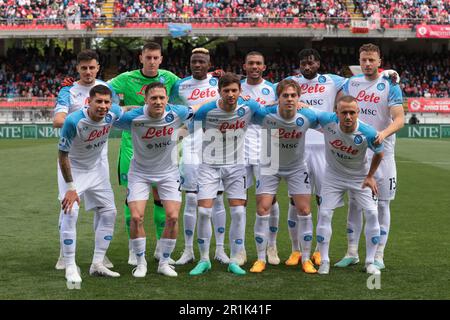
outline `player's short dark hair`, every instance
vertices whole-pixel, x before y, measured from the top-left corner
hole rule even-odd
[[[264,62],[264,56],[261,52],[257,51],[251,51],[247,53],[245,57],[245,62],[249,56],[261,56],[263,59]]]
[[[83,61],[85,61],[96,60],[98,63],[99,61],[99,56],[96,51],[89,49],[85,49],[87,50],[82,50],[77,56],[77,64],[78,64]]]
[[[107,85],[100,84],[99,85],[95,85],[94,87],[90,89],[89,94],[90,98],[94,98],[96,94],[105,95],[110,95],[108,96],[112,97],[112,92],[109,87],[105,86]]]
[[[145,88],[145,95],[146,97],[149,91],[155,88],[163,88],[167,95],[167,89],[163,83],[159,82],[154,82],[150,84]]]
[[[364,52],[377,52],[380,57],[381,57],[381,53],[380,49],[377,45],[370,43],[366,44],[363,44],[359,49],[359,53]]]
[[[302,49],[298,54],[298,56],[299,60],[303,60],[311,56],[313,56],[315,60],[320,62],[321,58],[319,53],[316,49],[310,48],[306,48],[308,49]]]
[[[345,95],[341,97],[337,100],[336,105],[336,106],[341,102],[351,103],[356,102],[357,105],[357,99],[354,97],[350,95]]]
[[[142,52],[146,51],[144,50],[148,50],[152,51],[157,50],[161,52],[162,52],[162,48],[161,45],[155,42],[149,42],[145,43],[142,49]]]
[[[236,73],[226,72],[219,80],[218,87],[220,92],[221,88],[225,87],[234,83],[238,84],[239,88],[241,88],[240,77],[235,74]]]
[[[289,87],[293,87],[296,91],[299,97],[301,96],[301,89],[299,83],[294,80],[290,79],[286,79],[279,82],[276,89],[277,96],[279,97],[284,90]]]

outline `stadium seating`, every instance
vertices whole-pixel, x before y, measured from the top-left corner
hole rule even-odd
[[[31,47],[27,49],[8,49],[7,58],[0,58],[0,97],[23,97],[27,98],[36,97],[56,97],[62,80],[67,76],[76,77],[75,62],[75,55],[70,51],[57,48],[53,52],[47,46],[42,53]],[[390,69],[395,69],[400,73],[401,85],[405,97],[449,97],[450,91],[450,57],[443,55],[427,55],[407,54],[400,52],[393,52],[388,56],[383,57],[383,67]],[[270,81],[277,82],[290,75],[299,73],[296,52],[284,52],[286,53],[266,56],[267,68],[265,78]],[[188,57],[179,49],[170,49],[170,52],[165,53],[163,68],[169,69],[181,77],[185,77],[188,72]],[[243,56],[230,56],[218,50],[213,60],[216,64],[212,67],[243,74],[242,65]],[[350,55],[338,59],[332,54],[325,54],[322,63],[323,69],[330,73],[342,74],[344,66],[354,63]],[[137,52],[128,56],[123,54],[117,71],[122,72],[140,67],[136,58]],[[101,65],[106,68],[109,66],[103,55],[100,53]],[[103,79],[103,73],[98,76]]]

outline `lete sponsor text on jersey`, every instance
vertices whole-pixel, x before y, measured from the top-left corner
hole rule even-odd
[[[339,139],[337,139],[329,142],[331,146],[338,150],[345,152],[352,155],[356,155],[359,151],[358,149],[354,149],[350,146],[345,145],[343,141]]]
[[[220,124],[219,131],[223,133],[225,133],[226,130],[231,130],[244,129],[246,126],[246,121],[244,120],[240,121],[242,120],[237,119],[236,121],[231,123],[229,122],[224,122]]]
[[[159,129],[152,127],[148,128],[148,129],[145,134],[140,138],[145,139],[149,139],[162,137],[167,136],[171,136],[173,133],[175,128],[171,127],[164,126],[163,128]]]
[[[190,100],[194,101],[200,99],[209,98],[213,98],[217,96],[217,89],[213,88],[207,88],[203,90],[202,90],[198,88],[194,89],[188,98],[188,100]]]
[[[103,136],[108,134],[111,127],[111,125],[107,125],[109,126],[105,126],[100,130],[95,129],[90,132],[88,138],[84,141],[86,142],[90,142]]]
[[[300,139],[302,136],[302,132],[295,129],[291,130],[289,130],[282,128],[277,128],[279,129],[275,132],[274,137],[284,139]]]

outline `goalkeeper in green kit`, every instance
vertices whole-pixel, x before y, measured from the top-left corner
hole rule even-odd
[[[145,89],[149,84],[156,82],[160,82],[164,84],[169,95],[174,84],[180,78],[171,72],[164,70],[160,70],[159,67],[162,62],[162,48],[158,43],[150,42],[145,44],[139,57],[143,66],[142,69],[125,72],[110,80],[109,83],[120,97],[123,102],[123,106],[140,106],[144,105]],[[122,135],[118,162],[119,184],[127,188],[127,180],[130,163],[133,153],[131,132],[123,130]],[[158,261],[160,257],[159,244],[159,240],[164,229],[166,216],[156,188],[153,188],[154,204],[154,221],[156,228],[157,243],[155,253],[155,257]],[[131,213],[126,202],[124,208],[126,228],[129,236],[130,234],[130,225]],[[135,255],[132,251],[130,241],[129,242],[129,257],[128,264],[133,265],[137,264]],[[174,260],[169,263],[174,263]]]

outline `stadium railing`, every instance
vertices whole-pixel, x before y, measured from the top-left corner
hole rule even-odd
[[[193,28],[216,28],[220,27],[257,28],[311,28],[324,29],[327,25],[331,25],[341,29],[346,29],[351,27],[351,20],[373,21],[373,19],[367,19],[360,17],[328,17],[324,18],[314,17],[309,18],[301,17],[265,17],[261,18],[251,17],[235,17],[231,18],[221,17],[207,17],[203,18],[197,17],[185,18],[181,17],[171,18],[167,17],[145,18],[126,17],[122,18],[116,16],[111,18],[87,19],[81,18],[79,23],[75,23],[64,18],[51,19],[47,18],[43,19],[9,18],[0,19],[0,29],[6,30],[39,29],[85,29],[89,30],[105,28],[107,26],[107,22],[111,22],[114,28],[166,28],[169,23],[187,23],[191,24]],[[381,30],[386,29],[413,29],[418,25],[424,23],[424,19],[400,18],[391,19],[387,18],[380,18],[376,24]],[[437,24],[443,24],[437,19],[431,19],[425,22],[430,25]]]

